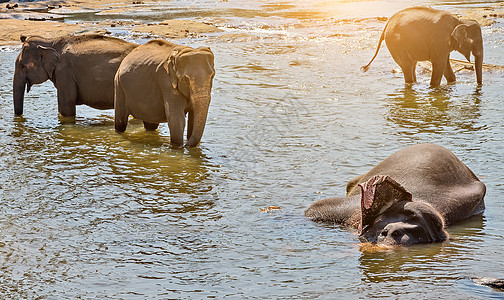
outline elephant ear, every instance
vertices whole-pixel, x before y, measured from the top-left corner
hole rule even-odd
[[[47,73],[49,79],[52,80],[54,79],[54,71],[58,62],[59,62],[60,57],[56,50],[53,48],[40,45],[36,47],[41,51],[42,61],[42,66]]]
[[[451,35],[451,43],[454,49],[460,52],[465,56],[468,61],[470,61],[470,52],[466,51],[464,51],[463,47],[467,42],[471,43],[472,41],[468,36],[468,34],[469,26],[465,24],[461,24],[457,26],[456,26],[452,32]]]
[[[156,72],[158,72],[162,69],[164,69],[168,75],[173,89],[177,90],[179,85],[180,77],[178,73],[177,66],[177,58],[181,53],[180,49],[178,48],[174,48],[169,54],[164,62],[163,62],[157,67]]]
[[[177,89],[179,79],[177,75],[176,62],[176,58],[179,51],[177,50],[173,50],[170,54],[167,61],[166,67],[173,89]]]
[[[412,202],[412,195],[407,190],[394,180],[388,176],[384,175],[375,175],[366,182],[359,185],[361,189],[361,222],[358,229],[360,234],[366,231],[366,229],[373,225],[376,219],[396,203],[403,201]]]

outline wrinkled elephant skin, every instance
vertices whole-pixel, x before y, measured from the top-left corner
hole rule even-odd
[[[201,139],[204,130],[211,97],[212,82],[215,75],[213,54],[209,48],[203,47],[195,49],[185,46],[181,46],[162,40],[152,40],[131,52],[122,62],[115,77],[115,127],[118,132],[125,132],[129,115],[144,121],[144,125],[147,130],[155,129],[159,123],[168,122],[172,147],[181,147],[183,143],[183,138],[186,120],[184,116],[188,115],[187,138],[186,147],[192,147],[197,146]]]
[[[474,20],[460,20],[455,16],[448,12],[426,7],[411,7],[398,12],[390,18],[382,33],[374,56],[368,65],[361,67],[366,72],[377,55],[381,44],[384,39],[393,58],[403,71],[405,82],[409,84],[416,82],[416,65],[418,61],[430,61],[432,65],[432,75],[430,85],[435,88],[440,85],[443,75],[449,83],[455,82],[456,78],[449,61],[450,52],[456,50],[462,54],[470,61],[471,52],[475,58],[475,67],[477,84],[482,85],[483,43],[480,25]]]
[[[23,44],[21,52],[16,60],[13,87],[13,92],[15,115],[23,115],[24,94],[25,88],[28,93],[32,85],[42,83],[48,80],[52,81],[57,90],[58,109],[63,117],[75,117],[76,105],[84,104],[97,109],[112,109],[114,104],[113,89],[113,82],[115,74],[123,58],[138,45],[120,39],[94,34],[71,35],[48,39],[36,36],[28,37],[20,37]]]
[[[431,144],[418,144],[403,149],[393,154],[378,164],[367,173],[352,180],[347,185],[347,197],[323,199],[315,202],[305,211],[305,215],[315,221],[337,223],[358,229],[359,235],[368,242],[392,245],[409,245],[419,243],[439,242],[448,239],[445,227],[483,212],[486,187],[471,170],[446,148]]]

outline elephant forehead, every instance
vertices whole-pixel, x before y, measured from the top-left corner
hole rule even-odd
[[[195,51],[186,52],[181,54],[177,59],[177,63],[184,63],[213,62],[213,55],[210,53],[206,51],[201,51],[193,50]]]
[[[30,61],[34,61],[38,59],[36,58],[40,58],[40,55],[36,55],[37,53],[37,49],[28,45],[23,45],[23,47],[19,57],[19,61],[22,63],[26,63]]]

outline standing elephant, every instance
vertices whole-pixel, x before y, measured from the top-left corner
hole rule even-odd
[[[71,35],[48,39],[36,36],[28,37],[20,37],[23,44],[21,52],[16,60],[13,87],[14,109],[16,115],[22,115],[25,87],[28,93],[32,85],[42,83],[48,80],[52,81],[57,90],[58,109],[63,117],[75,117],[76,111],[76,105],[84,104],[97,109],[112,109],[114,105],[113,82],[115,74],[123,58],[138,45],[120,39],[94,34],[85,35]]]
[[[405,82],[409,84],[416,82],[416,65],[418,61],[430,61],[432,65],[432,75],[430,85],[436,87],[440,85],[443,74],[449,83],[455,82],[456,78],[449,61],[450,52],[455,50],[463,54],[470,62],[470,53],[474,54],[477,85],[482,85],[483,43],[480,25],[475,20],[460,20],[451,13],[427,7],[411,7],[398,12],[391,17],[385,27],[380,38],[378,46],[374,56],[368,65],[361,67],[366,72],[377,55],[381,44],[384,39],[393,58],[403,71]]]
[[[408,245],[416,243],[438,242],[449,239],[444,227],[466,219],[484,211],[484,198],[486,187],[469,168],[458,159],[452,152],[441,146],[430,144],[418,144],[403,149],[393,154],[378,164],[367,173],[352,180],[347,185],[347,197],[333,198],[316,201],[305,211],[305,215],[315,221],[339,223],[358,229],[360,235],[369,242],[396,245]]]
[[[185,124],[185,117],[188,112],[187,147],[197,146],[201,139],[204,130],[211,97],[212,82],[215,74],[214,65],[214,55],[208,47],[202,47],[195,49],[185,46],[180,46],[160,39],[150,41],[132,51],[122,62],[115,77],[115,127],[118,132],[125,132],[129,115],[144,121],[144,127],[148,130],[155,130],[161,122],[167,122],[170,130],[171,142],[172,147],[179,147],[183,145],[183,139]]]

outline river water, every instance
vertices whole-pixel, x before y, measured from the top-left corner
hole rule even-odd
[[[200,147],[188,150],[169,149],[169,129],[162,123],[158,132],[145,132],[140,122],[134,120],[123,135],[114,131],[112,110],[102,111],[78,106],[76,124],[61,124],[57,115],[56,91],[50,82],[36,86],[26,96],[24,118],[14,118],[12,100],[12,78],[18,47],[3,47],[0,51],[0,223],[0,293],[5,298],[73,299],[78,298],[124,299],[209,298],[347,299],[376,297],[430,299],[438,297],[464,299],[504,298],[504,293],[472,284],[471,276],[504,277],[503,165],[504,71],[484,70],[484,85],[477,89],[472,71],[457,72],[458,83],[429,89],[429,73],[420,67],[417,85],[406,89],[401,73],[384,46],[367,74],[358,69],[372,58],[385,19],[400,9],[418,3],[452,11],[488,5],[491,1],[227,1],[182,1],[160,2],[158,8],[112,17],[150,22],[173,18],[195,18],[220,26],[225,32],[178,41],[191,46],[209,45],[214,52],[217,71],[207,125]],[[362,247],[356,232],[339,226],[314,223],[304,217],[302,212],[315,200],[344,194],[346,182],[401,148],[420,142],[438,143],[450,149],[478,175],[487,186],[485,214],[449,228],[451,239],[443,243],[416,246],[393,251],[368,251]],[[502,18],[498,23],[483,28],[486,63],[504,65]],[[147,38],[130,36],[123,29],[109,28],[114,34],[143,44]],[[85,19],[102,20],[112,15],[74,15],[74,20]],[[282,209],[266,213],[260,209],[276,205]]]

